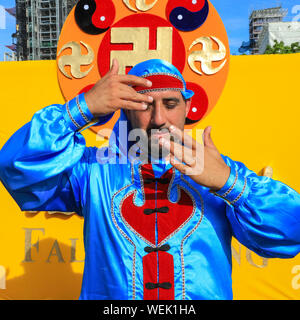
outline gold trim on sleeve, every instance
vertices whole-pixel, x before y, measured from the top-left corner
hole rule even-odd
[[[80,105],[79,101],[79,97],[77,95],[76,97],[76,103],[81,115],[86,123],[87,123],[91,122],[89,120],[84,113]]]
[[[70,112],[69,105],[69,100],[66,104],[67,114],[68,112],[69,117],[74,125],[75,125],[79,130],[81,127],[75,120],[72,116]]]
[[[247,178],[245,177],[244,181],[244,185],[242,190],[241,192],[237,197],[237,198],[232,201],[231,202],[232,205],[238,201],[242,196],[246,188],[247,182]]]
[[[238,171],[236,171],[235,179],[231,187],[223,194],[218,195],[222,197],[225,197],[232,191],[236,184],[238,179]]]

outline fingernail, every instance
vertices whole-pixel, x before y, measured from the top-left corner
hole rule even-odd
[[[148,80],[147,81],[147,86],[150,87],[152,86],[152,82]]]
[[[148,104],[142,103],[142,108],[143,110],[147,109],[148,106],[146,105]]]
[[[175,129],[175,128],[172,124],[169,128],[169,129],[172,133]]]
[[[148,96],[148,100],[151,102],[153,102],[153,97],[152,96]]]

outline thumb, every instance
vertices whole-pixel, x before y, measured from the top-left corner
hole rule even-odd
[[[113,75],[117,75],[119,70],[119,67],[118,60],[114,58],[112,62],[112,65],[110,71],[109,69],[109,73]]]
[[[204,146],[209,147],[211,147],[216,148],[216,147],[211,137],[211,133],[212,127],[210,126],[208,127],[206,127],[203,133],[203,138]]]

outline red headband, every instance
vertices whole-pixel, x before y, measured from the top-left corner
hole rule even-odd
[[[180,78],[174,75],[170,74],[148,74],[144,76],[142,76],[142,77],[152,82],[152,84],[151,88],[148,88],[140,86],[134,86],[133,88],[139,93],[144,93],[154,91],[159,91],[164,90],[162,91],[171,90],[180,91],[185,90],[184,84]]]

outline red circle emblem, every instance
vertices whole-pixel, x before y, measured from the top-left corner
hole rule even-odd
[[[184,69],[186,56],[185,51],[185,46],[179,32],[166,20],[154,15],[148,14],[140,14],[138,15],[131,15],[124,18],[112,26],[113,32],[106,33],[100,45],[98,52],[98,66],[101,77],[102,77],[109,71],[112,54],[113,52],[119,59],[124,59],[128,64],[125,68],[125,74],[136,64],[152,57],[158,58],[168,53],[167,50],[171,49],[171,55],[172,63],[181,73]],[[170,33],[172,34],[171,48],[165,46],[168,44],[160,42],[159,37],[164,38],[164,34],[161,32],[164,27],[166,35]],[[126,40],[122,35],[127,32],[128,28],[136,29],[136,34]],[[123,30],[118,35],[118,29]]]

